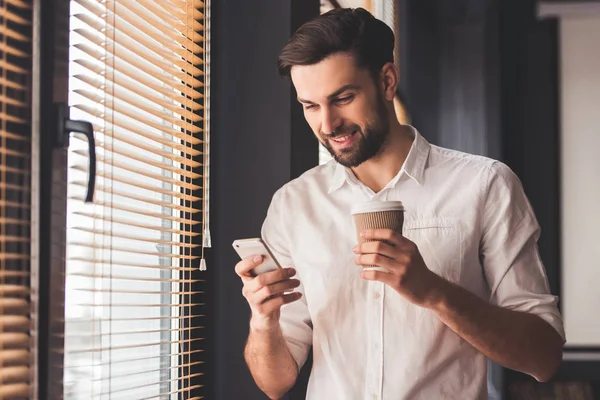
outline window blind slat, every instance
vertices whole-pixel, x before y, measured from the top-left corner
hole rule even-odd
[[[27,300],[18,298],[0,298],[0,309],[4,310],[5,312],[10,311],[14,313],[21,310],[24,314],[18,313],[18,315],[25,315],[28,311],[29,304]]]
[[[113,96],[118,99],[125,102],[131,106],[141,109],[167,121],[180,121],[181,118],[185,118],[193,122],[201,121],[202,117],[193,111],[187,111],[182,107],[189,107],[193,106],[197,110],[203,107],[199,104],[192,100],[184,99],[182,104],[175,104],[172,99],[166,100],[152,93],[139,85],[132,83],[127,83],[125,86],[109,84],[113,82],[106,80],[103,81],[86,76],[82,74],[77,74],[74,77],[91,86],[98,91],[104,91],[106,96]],[[154,103],[152,108],[144,104],[150,100]]]
[[[201,317],[205,317],[205,315],[199,314],[201,315],[187,316],[152,317],[146,317],[118,318],[112,317],[109,321],[116,322],[138,322],[160,320],[178,321],[183,320],[189,320],[192,318]],[[138,358],[129,358],[119,359],[117,358],[111,359],[111,362],[118,363],[120,362],[137,361],[149,359],[157,359],[169,357],[174,357],[194,354],[202,352],[202,350],[195,350],[197,351],[178,352],[148,357]],[[99,321],[95,319],[87,319],[84,318],[80,319],[75,319],[61,322],[68,322],[73,324],[78,323],[93,323]],[[108,362],[102,365],[109,365]]]
[[[131,290],[109,289],[104,290],[100,289],[82,289],[78,288],[77,291],[80,292],[86,292],[98,294],[99,293],[104,293],[108,294],[112,293],[121,294],[149,295],[155,296],[158,295],[190,295],[204,293],[202,292],[194,292],[182,291],[178,292],[170,291],[149,291]],[[185,305],[181,307],[186,307]]]
[[[173,103],[178,104],[182,104],[194,111],[199,111],[202,107],[199,101],[204,97],[197,92],[190,92],[198,97],[192,98],[184,94],[182,90],[169,86],[161,81],[151,78],[145,74],[136,73],[134,70],[127,74],[114,70],[111,66],[97,63],[83,59],[78,59],[73,62],[80,65],[95,74],[104,75],[107,82],[126,88],[130,86],[134,87],[136,93],[144,93],[144,96],[150,93],[155,97],[162,96],[162,98],[168,98]]]
[[[9,9],[5,7],[0,9],[0,15],[4,19],[26,27],[32,25],[32,21],[25,18],[14,13]],[[7,26],[6,21],[0,28],[3,32],[7,30]]]
[[[98,164],[104,164],[130,171],[140,175],[146,176],[178,186],[182,187],[189,188],[186,182],[182,182],[175,179],[149,172],[132,165],[119,157],[106,157],[101,154],[97,154],[97,158]],[[199,174],[187,170],[174,167],[167,167],[166,164],[162,164],[162,167],[166,171],[172,172],[182,176],[193,180],[201,177]],[[71,153],[87,157],[88,155],[87,150],[75,150]],[[136,160],[132,157],[129,157],[133,160]],[[153,165],[160,168],[161,166]]]
[[[203,350],[195,350],[191,351],[175,352],[166,354],[162,354],[157,356],[141,357],[133,357],[119,358],[116,356],[109,362],[102,362],[95,364],[80,364],[65,366],[65,369],[70,369],[82,367],[91,367],[95,366],[104,367],[114,364],[116,365],[126,363],[145,361],[145,362],[160,361],[164,361],[164,359],[168,358],[189,357],[203,352]],[[86,322],[90,323],[95,322],[90,320],[86,321],[76,321],[79,322]],[[111,321],[120,321],[117,319],[111,319]],[[190,319],[190,317],[183,317],[186,319]]]
[[[111,187],[106,187],[102,184],[96,184],[96,191],[106,193],[109,197],[114,195],[138,201],[138,202],[153,205],[159,206],[193,214],[198,213],[200,210],[190,207],[182,206],[165,201],[150,198],[129,193],[119,189],[115,189]],[[83,188],[87,188],[87,182],[77,181],[73,181],[69,184]]]
[[[158,278],[154,278],[146,277],[142,278],[134,276],[122,276],[111,274],[107,275],[91,273],[72,273],[72,276],[91,277],[100,279],[119,280],[127,280],[125,281],[135,280],[149,282],[161,282],[180,283],[184,282],[189,283],[194,283],[199,280],[187,279],[174,279]],[[18,321],[12,321],[15,323]],[[186,307],[187,305],[181,306]]]
[[[27,366],[8,366],[10,367],[3,366],[0,370],[0,382],[4,383],[13,382],[26,381],[30,372],[29,367]]]
[[[146,58],[151,57],[155,62],[167,65],[176,66],[193,75],[200,75],[203,71],[193,66],[202,63],[202,59],[183,48],[179,47],[166,47],[154,40],[138,29],[127,22],[120,20],[115,21],[110,16],[100,20],[84,14],[75,14],[75,17],[96,31],[111,39],[117,43],[125,47],[130,48],[138,47],[146,49]],[[152,52],[151,56],[148,52]]]
[[[121,35],[115,35],[116,39],[99,34],[91,27],[88,29],[80,28],[72,30],[105,51],[109,53],[118,55],[124,58],[136,59],[140,62],[151,65],[153,69],[161,70],[173,76],[199,76],[203,74],[200,69],[190,64],[183,61],[178,61],[176,65],[169,62],[158,56],[154,56],[145,52],[142,46],[136,46],[135,42],[127,39]]]
[[[121,177],[112,171],[106,173],[102,170],[97,169],[96,176],[115,182],[118,182],[148,190],[164,194],[187,201],[192,201],[192,202],[201,200],[201,197],[182,194],[175,192],[171,189],[163,189],[156,186],[144,184],[139,181]],[[72,170],[78,170],[84,172],[88,172],[89,166],[81,164],[72,166]]]
[[[150,38],[160,43],[166,48],[179,48],[188,50],[194,53],[200,53],[203,49],[194,41],[186,38],[182,35],[178,39],[168,35],[163,31],[144,20],[139,18],[139,15],[135,14],[125,7],[119,7],[112,10],[114,12],[107,18],[105,17],[106,9],[89,0],[76,0],[76,2],[97,16],[106,19],[110,24],[115,17],[117,27],[121,21],[125,21],[146,34]],[[173,46],[174,41],[179,46]]]
[[[159,2],[143,0],[119,0],[118,4],[127,8],[136,14],[142,16],[147,21],[151,22],[153,26],[158,27],[162,31],[173,36],[174,38],[183,35],[195,42],[202,42],[204,38],[195,32],[204,30],[203,24],[199,23],[196,19],[200,14],[191,15],[190,17],[178,18],[172,15],[167,11],[159,6]],[[190,11],[195,12],[195,7]],[[116,4],[113,0],[110,4]]]
[[[144,309],[158,309],[166,307],[164,303],[155,303],[127,302],[111,302],[111,307],[118,308],[139,308],[138,312],[143,313],[145,312]],[[77,305],[82,307],[91,308],[98,308],[102,310],[103,304],[82,302]],[[144,347],[139,345],[132,345],[125,347],[120,347],[114,346],[109,349],[113,350],[117,350],[127,348]],[[192,307],[205,305],[202,303],[190,303],[185,306],[190,308]],[[151,344],[154,345],[177,343],[178,342],[162,342],[160,343]],[[100,349],[94,348],[93,351],[105,351],[110,348],[106,348]],[[198,338],[199,340],[204,338]]]
[[[145,250],[136,248],[125,248],[110,244],[93,244],[81,242],[73,241],[68,243],[69,245],[74,246],[86,247],[92,249],[98,249],[111,250],[115,252],[129,253],[134,254],[144,254],[157,257],[190,260],[194,260],[198,257],[188,254],[177,254],[172,252],[166,253],[167,252],[149,251]],[[2,289],[0,286],[0,293]]]
[[[166,368],[148,369],[127,373],[119,374],[119,379],[134,377],[138,375],[154,373],[166,372],[178,367],[164,367]],[[188,368],[193,366],[200,365],[202,362],[197,362],[193,363],[186,363],[179,366],[181,367]],[[99,382],[106,381],[112,378],[109,377],[104,378],[96,379],[92,382]]]
[[[175,45],[173,39],[163,36],[159,30],[148,24],[144,25],[139,22],[139,18],[134,17],[127,19],[122,18],[123,11],[127,10],[121,6],[116,14],[111,11],[97,9],[90,9],[86,1],[78,1],[78,3],[85,7],[99,18],[86,14],[76,14],[74,16],[99,32],[110,38],[120,37],[125,40],[124,44],[132,45],[131,40],[153,52],[155,56],[163,58],[174,65],[181,66],[186,61],[197,65],[202,63],[202,59],[194,54],[194,52],[200,53],[202,48],[190,41],[186,41],[191,45],[187,48],[179,44]]]
[[[146,230],[172,233],[188,237],[197,237],[201,233],[184,230],[171,228],[170,227],[148,224],[148,221],[140,222],[122,218],[116,217],[112,215],[109,216],[98,213],[82,212],[77,212],[73,214],[100,221],[104,221],[109,222],[116,224],[121,224],[127,226],[135,226]]]
[[[9,132],[1,130],[0,131],[0,138],[4,138],[16,140],[17,141],[30,142],[30,138],[22,136]]]
[[[198,389],[203,387],[203,385],[184,385],[186,389],[180,389],[166,393],[166,395],[176,395],[180,393],[184,393],[188,394],[192,392],[193,390]],[[139,400],[149,400],[158,399],[157,395],[152,397],[146,397]],[[199,397],[195,397],[187,399],[188,400],[194,400],[205,399],[203,398],[205,397],[201,396]]]
[[[151,133],[152,129],[140,129],[139,125],[133,123],[118,115],[114,115],[110,122],[103,121],[103,130],[104,134],[109,136],[117,134],[121,135],[124,133],[129,135],[134,134],[154,141],[170,147],[183,153],[195,156],[200,155],[201,152],[183,144],[174,142],[172,138],[167,138],[156,133]],[[99,118],[103,117],[103,112],[81,104],[76,104],[74,107],[94,117]],[[165,128],[159,132],[180,139],[186,138],[186,135],[178,131],[170,131]],[[198,143],[202,143],[201,139]],[[136,136],[132,136],[134,139]]]
[[[3,365],[8,365],[8,366],[17,364],[26,365],[28,364],[30,355],[28,350],[23,349],[16,350],[0,350],[0,363]],[[27,304],[26,307],[30,307]]]
[[[107,140],[100,138],[96,141],[96,146],[104,149],[130,158],[131,153],[124,148],[123,144],[129,145],[135,147],[136,151],[142,154],[146,152],[148,157],[155,156],[160,156],[160,158],[170,160],[183,166],[193,168],[199,167],[203,164],[199,162],[178,154],[171,148],[160,148],[157,146],[143,143],[139,139],[132,135],[127,136],[126,134],[114,132],[108,132],[104,135],[104,129],[94,124],[98,136],[103,135]],[[74,137],[85,142],[81,136]]]
[[[147,343],[143,343],[139,346],[135,344],[126,345],[120,346],[111,346],[101,347],[95,348],[91,350],[93,352],[98,352],[110,350],[112,351],[134,349],[140,347],[160,346],[166,344],[175,344],[188,343],[200,341],[204,340],[204,338],[193,338],[193,339],[182,341],[184,340],[174,341],[162,341]],[[90,350],[84,349],[76,349],[74,350],[69,350],[75,353],[86,352]],[[61,349],[54,349],[54,351],[58,353],[62,353],[64,351]],[[157,305],[147,305],[152,307],[155,306],[165,306],[159,304]],[[190,304],[190,306],[195,306],[198,304]],[[87,305],[90,306],[97,306],[95,305]]]
[[[138,76],[150,82],[158,81],[166,85],[166,87],[176,90],[193,99],[198,99],[203,95],[193,88],[203,87],[203,82],[181,71],[174,75],[165,74],[157,67],[151,63],[143,59],[125,52],[117,53],[107,53],[99,48],[86,43],[78,43],[73,46],[95,61],[99,66],[103,64],[103,72],[99,73],[94,70],[97,74],[104,74],[109,75],[112,69],[135,79]]]
[[[0,279],[7,278],[26,278],[30,275],[28,271],[18,271],[4,270],[0,270]],[[31,257],[25,256],[27,257],[19,258],[19,259],[23,260],[27,260]],[[0,324],[1,326],[1,321]]]
[[[24,175],[28,176],[30,174],[28,170],[21,169],[8,166],[0,164],[0,172],[4,172],[14,174]]]
[[[92,263],[96,265],[110,265],[118,267],[124,266],[127,267],[141,268],[160,269],[162,268],[170,270],[185,271],[189,272],[195,270],[194,268],[186,267],[171,267],[163,265],[145,264],[139,263],[123,262],[117,259],[103,259],[99,257],[94,257],[74,256],[69,258],[70,261]]]
[[[5,53],[13,55],[17,57],[28,57],[29,55],[26,51],[22,51],[12,46],[10,46],[3,42],[0,42],[0,51],[4,52]],[[9,36],[9,30],[6,29],[1,33],[7,36]]]
[[[3,332],[0,335],[0,346],[5,349],[6,348],[14,349],[23,348],[29,348],[29,334],[25,333]]]
[[[82,89],[73,91],[81,95],[94,103],[104,105],[109,105],[121,114],[125,115],[143,124],[159,130],[163,130],[169,128],[163,124],[145,119],[148,114],[152,113],[152,108],[135,102],[133,104],[113,96],[102,96],[91,91]],[[201,133],[201,128],[189,123],[179,120],[175,121],[170,117],[167,121],[194,134]],[[202,141],[191,135],[179,134],[173,127],[172,135],[193,144],[197,144]],[[143,115],[139,111],[144,111]]]
[[[102,199],[96,199],[94,202],[95,205],[109,207],[115,210],[123,211],[142,216],[149,217],[161,218],[170,221],[178,222],[183,224],[196,225],[201,223],[198,221],[193,221],[188,219],[165,215],[150,211],[139,208],[133,207],[127,205],[123,205],[117,202],[110,201],[110,202],[103,201]],[[69,199],[83,202],[85,198],[83,195],[71,195]]]
[[[0,68],[5,69],[12,72],[20,74],[26,75],[30,72],[28,70],[12,63],[10,63],[3,59],[0,59]],[[6,117],[3,114],[2,118]]]
[[[184,248],[193,248],[198,247],[198,244],[192,244],[188,243],[176,242],[165,240],[161,240],[133,235],[118,233],[113,230],[109,231],[105,231],[100,229],[94,229],[86,228],[78,226],[75,226],[70,229],[82,232],[92,233],[90,234],[105,236],[113,238],[121,238],[139,241],[149,242],[153,243],[179,247]],[[137,279],[144,280],[144,278],[139,278]]]
[[[21,398],[25,398],[29,395],[30,389],[28,384],[18,383],[13,384],[0,384],[0,398],[4,399]]]
[[[21,107],[26,107],[28,103],[22,100],[18,99],[2,94],[0,94],[0,102],[2,102],[16,106]],[[7,49],[3,49],[1,43],[0,46],[0,51],[5,50]],[[23,55],[18,55],[21,56]]]
[[[136,385],[130,382],[126,382],[131,386],[127,386],[123,388],[119,388],[111,389],[111,394],[116,395],[125,392],[146,388],[163,384],[167,384],[183,380],[188,379],[202,375],[202,373],[197,373],[184,377],[180,377],[169,380],[163,380],[153,383],[144,383]],[[148,397],[139,400],[142,400],[156,398],[160,396],[153,396],[152,397]],[[111,388],[112,387],[117,385],[111,384]],[[182,392],[186,392],[188,390],[182,390]],[[68,390],[65,394],[69,394]],[[200,385],[195,386],[200,388]],[[171,393],[177,393],[176,391]],[[97,382],[96,380],[92,382]]]
[[[167,122],[192,133],[199,133],[201,128],[185,121],[179,118],[174,117],[172,113],[168,114],[154,106],[144,104],[140,99],[118,92],[115,97],[105,89],[104,96],[86,89],[74,90],[75,93],[79,94],[96,103],[111,107],[123,114],[137,120],[142,123],[158,129],[165,129],[164,125],[154,121],[165,116],[163,120]],[[188,140],[193,143],[199,143],[200,139],[196,139],[191,135],[183,135],[182,140]],[[152,117],[152,121],[147,119]],[[177,128],[173,127],[174,131]]]
[[[28,2],[21,0],[5,0],[6,3],[9,4],[13,5],[17,7],[21,8],[25,10],[30,10],[32,9],[32,5]]]
[[[12,260],[29,260],[30,258],[28,255],[11,253],[6,252],[4,253],[0,253],[0,259],[1,261]]]

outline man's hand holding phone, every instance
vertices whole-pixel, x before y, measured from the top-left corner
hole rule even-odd
[[[300,299],[302,294],[298,292],[287,293],[298,287],[301,282],[297,279],[291,279],[297,272],[292,268],[279,268],[276,270],[256,275],[252,271],[263,263],[264,257],[260,255],[245,258],[236,265],[235,270],[240,277],[243,283],[242,293],[247,300],[250,306],[252,314],[250,325],[252,330],[269,330],[279,326],[280,310],[281,306],[298,300]]]

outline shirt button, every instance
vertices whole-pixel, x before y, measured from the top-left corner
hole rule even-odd
[[[378,300],[381,296],[382,295],[378,292],[376,292],[373,294],[373,298],[376,300]]]

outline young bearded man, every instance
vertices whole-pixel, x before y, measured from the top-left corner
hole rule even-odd
[[[281,398],[293,385],[312,345],[314,360],[306,399],[334,399],[487,399],[486,358],[544,381],[553,375],[561,361],[564,332],[556,297],[550,294],[547,279],[538,252],[539,225],[517,177],[501,162],[430,145],[413,127],[399,124],[393,104],[399,77],[393,62],[394,36],[390,28],[363,9],[337,9],[308,22],[293,35],[279,56],[280,75],[291,78],[309,126],[335,159],[312,170],[281,188],[274,196],[262,229],[262,237],[285,268],[255,277],[251,270],[262,262],[259,257],[246,259],[236,265],[252,315],[245,357],[256,383],[271,398]],[[350,209],[354,204],[371,200],[401,200],[406,210],[403,236],[390,230],[364,231],[365,239],[384,239],[357,245]],[[360,269],[371,264],[386,268],[389,272]]]

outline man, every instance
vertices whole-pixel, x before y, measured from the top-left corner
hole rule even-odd
[[[306,398],[310,399],[487,399],[486,358],[546,382],[553,374],[561,361],[564,333],[556,297],[550,295],[546,276],[536,248],[540,229],[518,178],[501,162],[430,145],[414,128],[399,124],[392,106],[399,77],[393,63],[394,38],[391,29],[362,9],[340,9],[324,14],[300,27],[283,49],[279,58],[280,74],[291,78],[309,126],[335,159],[309,171],[275,193],[261,234],[285,268],[255,277],[251,270],[262,262],[259,256],[244,260],[235,266],[252,313],[245,357],[257,385],[271,398],[280,398],[292,387],[312,345],[314,360]],[[371,200],[401,200],[406,210],[403,236],[388,230],[364,231],[365,238],[386,240],[357,245],[350,210],[353,204]],[[390,271],[360,270],[362,266],[378,265]]]

